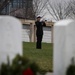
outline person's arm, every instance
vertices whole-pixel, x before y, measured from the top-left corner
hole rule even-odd
[[[44,27],[45,25],[46,27],[46,23],[44,22],[42,22]]]

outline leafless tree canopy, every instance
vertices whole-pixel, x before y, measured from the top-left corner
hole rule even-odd
[[[69,9],[71,9],[70,13],[70,17],[74,19],[75,19],[75,0],[70,0],[70,5]]]
[[[32,19],[30,20],[35,19],[35,15],[33,9],[33,0],[0,0],[0,14],[3,15],[11,15],[19,18]]]
[[[13,1],[11,0],[0,0],[0,14],[2,10],[11,2]]]
[[[42,13],[43,13],[44,10],[46,6],[47,0],[33,0],[33,4],[34,12],[35,16],[37,16],[41,14]],[[43,16],[46,14],[42,14],[42,17]]]
[[[61,2],[57,2],[59,3],[55,2],[53,3],[49,0],[47,0],[47,9],[49,13],[53,18],[54,19],[57,21],[58,20],[64,19],[69,17],[70,13],[69,11],[71,11],[70,6],[70,2],[66,2],[68,3],[64,2],[63,3]]]
[[[47,14],[43,12],[45,12],[45,8],[53,18],[53,19],[58,20],[59,20],[67,18],[75,18],[75,0],[71,0],[67,2],[66,2],[62,0],[62,2],[52,2],[52,0],[18,0],[20,1],[16,3],[16,7],[15,5],[15,1],[18,1],[16,0],[0,0],[0,12],[3,14],[7,14],[15,16],[19,16],[27,19],[35,19],[35,17],[41,14],[43,15],[41,15],[42,17],[46,15]],[[1,10],[6,9],[3,11]]]

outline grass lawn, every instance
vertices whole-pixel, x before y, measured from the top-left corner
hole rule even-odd
[[[45,71],[49,71],[53,70],[53,45],[49,43],[43,43],[42,45],[42,49],[40,50],[41,49],[36,49],[36,44],[34,43],[29,43],[31,42],[27,43],[29,42],[23,42],[23,53],[24,57],[26,57],[32,60],[33,61],[34,61],[39,65],[40,69],[41,69]]]

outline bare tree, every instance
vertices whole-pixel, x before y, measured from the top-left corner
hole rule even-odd
[[[5,7],[11,2],[13,1],[11,0],[0,0],[0,14],[4,8]]]
[[[71,9],[70,13],[70,17],[74,19],[75,19],[75,0],[70,0],[70,9]]]
[[[45,16],[47,14],[42,12],[44,11],[46,6],[47,0],[33,0],[33,6],[35,17],[41,14],[42,13],[43,13],[42,16]]]
[[[70,14],[70,12],[68,11],[72,10],[68,7],[70,7],[70,2],[65,3],[67,2],[57,2],[59,3],[55,2],[51,2],[50,0],[47,0],[47,7],[46,7],[49,13],[53,18],[54,19],[57,21],[58,20],[59,20],[67,18]]]

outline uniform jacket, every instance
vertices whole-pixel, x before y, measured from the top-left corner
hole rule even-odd
[[[37,30],[36,31],[36,35],[43,35],[43,26],[46,26],[45,22],[36,21],[35,23]]]

